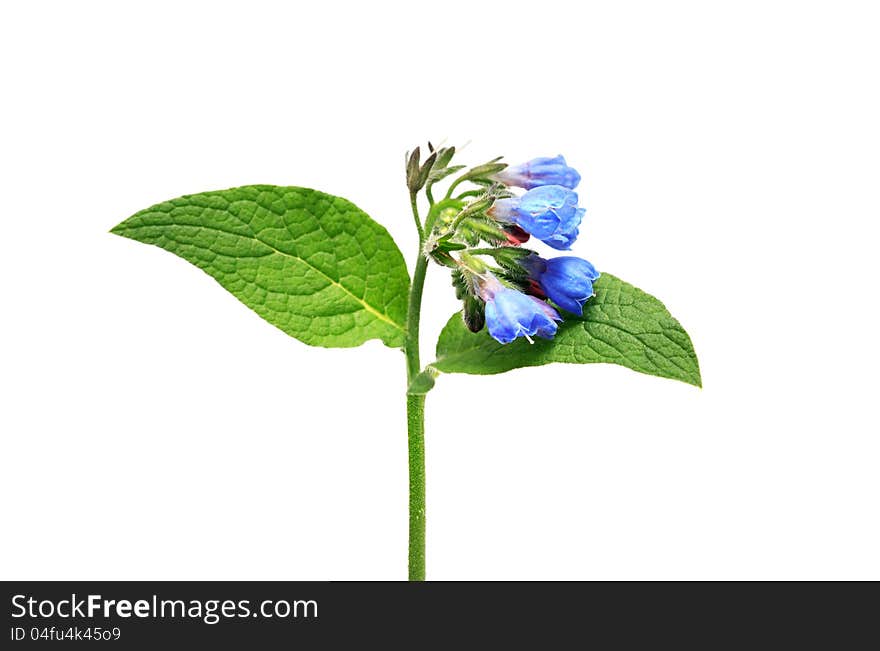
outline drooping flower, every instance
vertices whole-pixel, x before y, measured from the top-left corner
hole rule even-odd
[[[594,295],[593,284],[601,275],[589,261],[573,256],[563,256],[546,260],[534,254],[520,260],[520,265],[526,269],[532,282],[540,288],[542,294],[566,311],[582,316],[583,307],[587,300]]]
[[[556,321],[561,321],[561,317],[550,305],[536,298],[505,286],[491,274],[487,274],[481,281],[478,288],[480,297],[485,301],[485,321],[490,335],[500,343],[507,344],[522,336],[531,342],[533,337],[552,338],[557,330]]]
[[[539,157],[518,165],[508,167],[496,174],[495,179],[506,185],[518,187],[528,190],[541,186],[558,185],[570,189],[574,189],[580,181],[581,177],[577,171],[567,165],[563,156],[559,155],[555,157]]]
[[[499,221],[515,224],[557,250],[568,250],[576,239],[578,234],[578,228],[586,210],[578,207],[578,194],[566,188],[558,185],[546,185],[529,190],[521,197],[513,197],[496,200],[487,213]]]

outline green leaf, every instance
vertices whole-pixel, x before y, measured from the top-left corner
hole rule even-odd
[[[195,264],[271,324],[307,344],[328,347],[353,347],[376,337],[391,347],[403,347],[409,280],[403,256],[386,230],[349,201],[308,188],[255,185],[179,197],[139,212],[111,230],[116,234],[163,248]]]
[[[609,274],[603,274],[595,284],[595,296],[586,303],[583,318],[563,313],[564,320],[553,340],[536,339],[534,345],[522,338],[504,346],[491,338],[485,329],[473,334],[465,327],[459,314],[454,315],[441,332],[437,347],[437,361],[431,365],[438,370],[450,373],[495,374],[521,367],[544,365],[552,362],[575,363],[613,363],[644,373],[678,380],[697,386],[702,386],[698,362],[689,336],[660,301],[637,288]]]

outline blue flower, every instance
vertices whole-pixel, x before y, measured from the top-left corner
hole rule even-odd
[[[522,164],[506,168],[496,175],[496,179],[506,185],[520,187],[527,190],[542,186],[557,185],[570,189],[574,189],[580,181],[581,177],[577,171],[567,165],[563,156],[559,155],[555,157],[539,157]]]
[[[559,314],[549,305],[543,301],[503,285],[493,276],[489,275],[479,286],[480,297],[485,301],[485,320],[490,335],[500,343],[507,344],[522,336],[532,342],[532,337],[537,336],[548,339],[553,337],[558,329],[555,321],[561,321]]]
[[[557,250],[568,250],[577,237],[579,226],[585,212],[584,208],[577,208],[578,194],[566,188],[558,185],[546,185],[529,190],[521,197],[506,198],[497,200],[487,213],[500,221],[513,223]]]
[[[543,259],[535,254],[521,260],[519,264],[526,269],[531,279],[537,283],[541,291],[551,300],[564,310],[582,316],[584,303],[594,295],[592,283],[601,276],[591,263],[578,257],[566,256],[549,259]]]

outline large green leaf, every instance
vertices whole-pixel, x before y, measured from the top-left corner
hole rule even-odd
[[[583,317],[564,314],[565,319],[553,340],[536,339],[534,345],[522,338],[504,346],[491,338],[486,330],[473,334],[464,326],[460,314],[453,315],[441,333],[437,346],[437,360],[431,365],[438,370],[451,373],[494,374],[521,367],[542,365],[554,362],[573,363],[613,363],[644,373],[678,380],[701,387],[701,379],[698,362],[689,336],[660,301],[635,287],[609,274],[604,274],[595,284],[595,296],[587,302]]]
[[[389,346],[400,347],[404,342],[409,277],[402,255],[387,231],[349,201],[308,188],[253,185],[180,197],[143,210],[116,226],[112,233],[164,248],[199,267],[270,323],[307,344],[330,347],[353,347],[376,337]]]

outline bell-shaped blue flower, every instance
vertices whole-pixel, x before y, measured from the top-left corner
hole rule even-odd
[[[558,184],[533,188],[520,197],[512,197],[497,200],[487,213],[500,221],[513,223],[557,250],[568,250],[577,237],[578,228],[586,210],[577,206],[578,194]]]
[[[559,155],[555,157],[539,157],[518,165],[507,167],[494,177],[505,185],[518,187],[528,190],[545,185],[558,185],[570,189],[574,189],[580,181],[581,177],[575,169],[568,166],[563,156]]]
[[[556,321],[561,321],[559,314],[545,302],[503,285],[493,276],[489,275],[480,283],[479,290],[480,296],[485,302],[485,321],[490,335],[500,343],[505,344],[512,342],[518,337],[524,337],[531,342],[533,337],[552,338],[557,330]]]
[[[531,279],[536,282],[543,294],[564,310],[580,316],[583,312],[583,307],[587,300],[594,295],[593,282],[601,276],[591,263],[578,257],[566,256],[549,259],[544,259],[534,254],[521,260],[520,264],[527,270]]]

